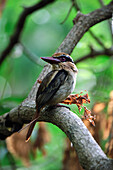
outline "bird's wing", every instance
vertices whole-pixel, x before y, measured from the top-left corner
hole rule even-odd
[[[47,104],[48,101],[50,101],[57,91],[62,84],[64,84],[65,81],[67,77],[68,73],[64,70],[59,70],[61,71],[52,71],[46,75],[46,76],[43,80],[39,87],[36,97],[36,112],[35,116],[33,120],[36,119],[30,126],[28,130],[28,132],[26,138],[26,143],[29,140],[35,125],[37,121],[36,117],[37,118],[39,117],[39,113],[41,108],[42,107]]]
[[[66,79],[68,74],[67,71],[63,70],[59,70],[61,71],[52,71],[49,73],[47,75],[43,80],[39,87],[36,98],[36,101],[38,109],[40,110],[40,108],[44,106],[55,94],[61,85],[64,84],[64,83]]]

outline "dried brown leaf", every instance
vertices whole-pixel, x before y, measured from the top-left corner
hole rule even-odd
[[[28,129],[29,128],[27,128],[23,130],[19,133],[17,133],[19,132],[15,133],[6,139],[7,148],[12,155],[17,158],[21,159],[23,163],[26,167],[29,167],[30,165],[30,160],[29,153],[33,151],[32,148],[32,143],[31,145],[30,141],[26,143],[25,140],[25,136]]]
[[[76,153],[75,149],[71,144],[71,143],[67,137],[66,139],[66,147],[64,153],[63,163],[63,167],[62,170],[83,170],[83,169],[80,164],[78,158],[77,154]]]
[[[90,100],[87,92],[85,95],[74,94],[70,95],[63,101],[61,103],[72,105],[70,104],[76,104],[80,112],[82,106],[83,106],[84,103],[90,103]]]
[[[50,142],[50,134],[47,130],[46,123],[44,122],[40,122],[39,125],[39,129],[38,130],[36,139],[33,146],[34,150],[35,150],[38,148],[42,153],[44,157],[46,155],[46,151],[44,147],[46,143]]]
[[[113,158],[113,138],[110,140],[111,141],[106,144],[107,152],[108,156],[111,158]]]
[[[92,109],[95,114],[98,113],[100,113],[102,110],[103,112],[103,110],[105,107],[106,106],[105,103],[94,103],[96,104],[92,107],[94,108]]]
[[[78,108],[78,109],[80,112],[82,107],[84,107],[85,112],[84,110],[84,116],[82,116],[82,119],[86,119],[88,121],[94,126],[95,126],[94,119],[95,121],[95,116],[93,116],[91,115],[91,111],[89,110],[84,106],[83,105],[83,104],[90,103],[90,101],[88,93],[87,93],[83,95],[80,95],[84,92],[81,92],[79,96],[79,94],[73,94],[69,96],[63,101],[60,103],[69,104],[76,104]]]
[[[84,106],[84,110],[85,110],[84,112],[84,116],[82,116],[82,119],[84,119],[88,121],[94,126],[95,126],[95,124],[94,120],[96,119],[96,115],[92,116],[94,115],[91,115],[91,111],[89,110]]]

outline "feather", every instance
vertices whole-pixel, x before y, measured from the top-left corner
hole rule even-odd
[[[63,70],[55,71],[51,71],[43,80],[41,84],[37,93],[36,100],[37,105],[38,103],[38,107],[39,109],[50,103],[51,103],[52,106],[52,102],[54,104],[52,100],[53,97],[61,86],[62,85],[64,84],[68,74],[68,72],[62,69]],[[44,87],[46,88],[43,88]]]
[[[40,109],[41,109],[46,105],[50,103],[51,103],[52,106],[52,99],[55,94],[58,90],[62,84],[64,84],[66,78],[68,74],[67,71],[63,70],[59,70],[61,71],[52,71],[49,73],[47,75],[42,81],[42,83],[41,83],[36,96],[36,110],[37,112],[34,117],[33,120],[36,119],[36,121],[33,121],[33,122],[30,126],[28,130],[28,132],[26,138],[26,143],[29,140],[36,123],[39,116]]]
[[[28,142],[31,136],[31,135],[36,123],[39,116],[39,112],[37,108],[36,111],[36,113],[32,121],[32,125],[31,123],[27,133],[26,138],[26,142]],[[34,120],[34,121],[33,122],[33,120]]]

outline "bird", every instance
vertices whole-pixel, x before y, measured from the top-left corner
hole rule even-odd
[[[41,59],[52,65],[52,70],[45,76],[40,85],[37,92],[36,97],[36,114],[35,114],[32,122],[31,123],[26,136],[26,142],[29,140],[33,130],[38,118],[39,118],[41,110],[45,107],[48,106],[54,106],[66,99],[73,91],[75,87],[78,70],[73,60],[70,55],[63,52],[59,52],[61,53],[55,53],[51,56],[53,57],[41,57]]]

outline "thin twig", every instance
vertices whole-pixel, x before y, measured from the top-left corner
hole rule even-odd
[[[56,0],[43,0],[45,1],[40,1],[40,2],[30,7],[25,7],[18,20],[17,23],[15,31],[12,36],[11,35],[10,41],[8,45],[4,50],[0,56],[0,66],[2,63],[11,51],[16,43],[18,42],[21,34],[24,27],[27,16],[31,14],[35,11],[42,8],[47,5],[55,1]]]
[[[75,10],[80,11],[80,9],[76,1],[77,0],[71,0],[73,4],[73,5],[75,8]]]
[[[101,6],[104,7],[104,5],[103,0],[99,0]]]
[[[96,40],[99,45],[105,49],[106,49],[106,48],[101,40],[90,30],[89,31],[90,35]]]
[[[78,11],[81,9],[79,7],[75,0],[71,0],[72,3],[67,15],[66,15],[65,19],[60,23],[63,24],[64,24],[68,18],[71,12],[73,7],[75,7],[75,10]]]
[[[75,65],[76,64],[90,58],[94,58],[101,55],[107,55],[111,57],[113,56],[113,49],[112,48],[108,48],[110,49],[98,50],[98,51],[94,49],[92,49],[90,53],[74,61]]]
[[[73,3],[72,3],[70,8],[65,18],[60,24],[64,24],[68,18],[71,12],[73,7]]]
[[[33,53],[24,45],[23,45],[24,44],[20,42],[21,47],[22,45],[23,50],[23,51],[26,56],[27,57],[34,63],[42,67],[44,66],[43,61],[42,63],[40,59],[39,61],[39,57]]]

